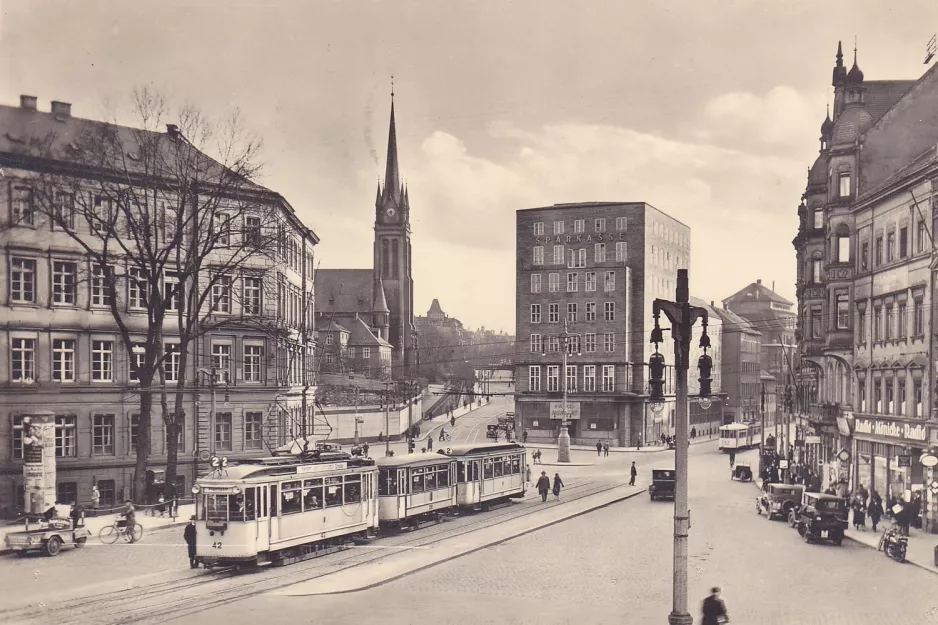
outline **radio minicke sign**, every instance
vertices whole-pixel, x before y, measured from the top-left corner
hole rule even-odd
[[[925,442],[927,439],[927,432],[924,425],[903,423],[876,419],[861,418],[857,417],[855,424],[855,432],[863,434],[870,434],[890,438],[907,440],[919,442]]]

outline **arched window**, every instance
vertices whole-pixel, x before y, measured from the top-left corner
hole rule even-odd
[[[388,240],[384,239],[381,245],[382,249],[381,268],[382,277],[389,277],[390,261],[389,243]]]
[[[391,278],[398,278],[399,276],[400,263],[399,262],[400,256],[399,241],[395,238],[392,242],[392,269]]]
[[[850,230],[847,224],[841,223],[836,227],[834,241],[834,256],[835,262],[842,263],[849,263],[851,250],[850,239]]]

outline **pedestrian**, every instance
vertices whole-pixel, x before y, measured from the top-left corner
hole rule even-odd
[[[597,456],[600,456],[602,452],[602,442],[597,440],[596,444]]]
[[[384,438],[383,431],[380,431],[378,437],[378,441],[379,443],[384,441]]]
[[[83,511],[80,504],[76,502],[72,507],[70,512],[70,516],[72,520],[72,530],[79,528],[79,520],[83,526]]]
[[[637,438],[637,450],[639,451],[641,450],[642,442],[642,437],[640,433]]]
[[[196,516],[193,515],[184,530],[184,539],[187,545],[190,568],[194,569],[199,567],[196,557],[196,528],[195,524],[196,520]]]
[[[883,514],[883,507],[880,498],[874,493],[871,497],[867,512],[868,512],[872,524],[872,528],[874,532],[878,531],[877,527]]]
[[[526,479],[526,483],[530,484],[531,482],[531,468],[529,464],[527,464],[526,467],[526,473],[525,471]]]
[[[165,501],[165,496],[161,494],[156,505],[151,509],[151,516],[155,516],[156,512],[159,512],[160,517],[164,516],[166,510]]]
[[[853,523],[856,530],[860,531],[865,528],[865,506],[858,493],[853,503]]]
[[[522,442],[523,444],[527,442],[528,434],[527,430],[523,430],[522,437]]]
[[[536,450],[532,455],[533,460],[535,465],[541,464],[540,460],[541,456],[541,452],[540,450]]]
[[[450,419],[451,427],[455,427],[455,417],[453,416],[452,415]]]
[[[427,441],[427,449],[428,451],[432,451],[433,440],[432,435],[433,434],[428,434]]]
[[[559,473],[555,473],[553,480],[553,494],[556,499],[559,499],[559,497],[561,490],[564,485],[559,475]]]
[[[370,457],[368,456],[369,450],[369,446],[367,442],[366,441],[363,445],[362,449],[364,457]]]
[[[692,427],[690,434],[691,439],[692,438],[696,438],[696,436],[697,432],[695,427]]]
[[[607,441],[603,443],[603,447],[604,457],[608,457],[609,455],[609,445],[608,441]]]
[[[539,493],[542,497],[542,502],[546,502],[547,496],[551,486],[549,477],[547,476],[545,471],[542,471],[538,481],[536,485]]]
[[[732,470],[735,464],[735,452],[731,451],[729,453],[729,462]]]
[[[634,487],[637,474],[637,470],[636,466],[635,461],[632,461],[630,469],[630,478],[629,485]]]
[[[425,448],[421,448],[421,453],[427,453],[427,449],[424,447]]]
[[[167,504],[168,516],[174,519],[177,515],[178,509],[177,511],[178,502],[176,488],[174,484],[170,482],[167,482],[164,488],[164,498]]]
[[[701,625],[718,625],[722,623],[728,623],[729,619],[726,607],[720,596],[721,589],[718,587],[712,587],[710,596],[703,600]]]
[[[94,484],[92,491],[91,497],[92,507],[95,511],[98,507],[100,502],[100,493],[97,486]]]

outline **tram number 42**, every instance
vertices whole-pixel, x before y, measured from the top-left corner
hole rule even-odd
[[[221,549],[222,547],[222,542],[213,542],[212,544],[212,548],[217,549]]]

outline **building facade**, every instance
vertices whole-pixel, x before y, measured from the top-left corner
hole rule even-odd
[[[58,502],[89,502],[93,485],[99,488],[102,508],[118,503],[131,494],[139,433],[140,383],[135,370],[144,354],[148,314],[157,293],[167,313],[159,349],[166,387],[172,391],[182,371],[176,312],[189,284],[212,294],[199,310],[203,329],[185,351],[188,385],[181,393],[185,417],[178,443],[178,486],[189,486],[214,452],[234,459],[264,454],[293,435],[315,393],[312,362],[312,266],[316,235],[299,221],[289,203],[273,191],[248,183],[241,189],[253,197],[248,206],[218,191],[218,210],[203,237],[219,237],[220,245],[206,262],[208,267],[222,267],[233,260],[226,247],[265,236],[276,242],[275,256],[243,259],[234,271],[213,270],[181,279],[171,263],[149,278],[142,279],[133,241],[148,241],[156,247],[190,249],[172,238],[172,228],[165,225],[168,208],[156,201],[158,185],[135,170],[124,172],[131,181],[121,192],[137,194],[139,212],[113,210],[124,199],[105,196],[100,182],[114,172],[68,160],[67,155],[79,155],[87,135],[108,136],[160,145],[171,153],[183,139],[174,125],[164,135],[73,117],[68,103],[53,102],[51,112],[39,111],[35,97],[22,96],[20,107],[0,106],[2,187],[0,205],[0,439],[6,443],[0,449],[0,514],[11,516],[24,509],[22,416],[38,409],[55,412]],[[157,396],[150,429],[149,470],[156,474],[166,466],[167,436]],[[130,251],[105,268],[95,264],[105,239]],[[40,210],[52,172],[61,185],[56,192],[56,217]],[[117,220],[145,216],[152,210],[158,230],[142,225],[124,228]],[[76,206],[108,207],[110,216],[96,223]],[[240,207],[238,221],[219,228],[219,219]],[[49,150],[38,154],[29,148],[39,143]],[[186,218],[203,225],[207,221],[195,215]],[[134,343],[131,351],[123,337],[125,332]],[[215,371],[214,381],[198,373]],[[189,206],[201,206],[196,197]]]
[[[721,367],[722,371],[721,389],[726,398],[723,413],[723,423],[746,423],[760,420],[762,382],[761,377],[761,334],[751,323],[726,308],[716,310],[721,319],[722,327],[721,341],[722,349]]]
[[[374,338],[389,344],[392,350],[391,378],[404,379],[415,373],[417,335],[414,315],[412,261],[409,192],[401,180],[398,158],[394,104],[392,95],[386,168],[383,188],[379,182],[375,203],[373,262],[372,269],[319,269],[315,275],[317,313],[326,323],[357,324],[353,319],[358,319],[366,324]]]
[[[651,302],[654,297],[673,297],[677,268],[685,267],[689,256],[690,230],[684,225],[646,203],[594,203],[556,205],[516,211],[516,335],[519,346],[515,354],[516,414],[530,440],[554,440],[560,431],[564,390],[567,394],[569,430],[572,440],[591,443],[604,438],[626,446],[655,437],[650,433],[666,419],[674,400],[658,418],[648,409],[645,366],[651,353],[646,342],[652,327]],[[566,370],[562,371],[565,340],[568,352]]]
[[[933,66],[917,81],[867,81],[855,60],[848,73],[839,48],[833,73],[834,109],[822,125],[819,156],[810,170],[806,190],[799,208],[799,230],[794,242],[798,265],[800,379],[794,398],[802,436],[818,441],[807,445],[804,461],[825,463],[825,482],[841,479],[876,490],[886,499],[924,497],[925,524],[934,530],[938,516],[938,501],[926,486],[934,479],[934,471],[918,462],[921,454],[934,451],[938,438],[933,402],[934,375],[935,211],[938,129],[938,74]]]

